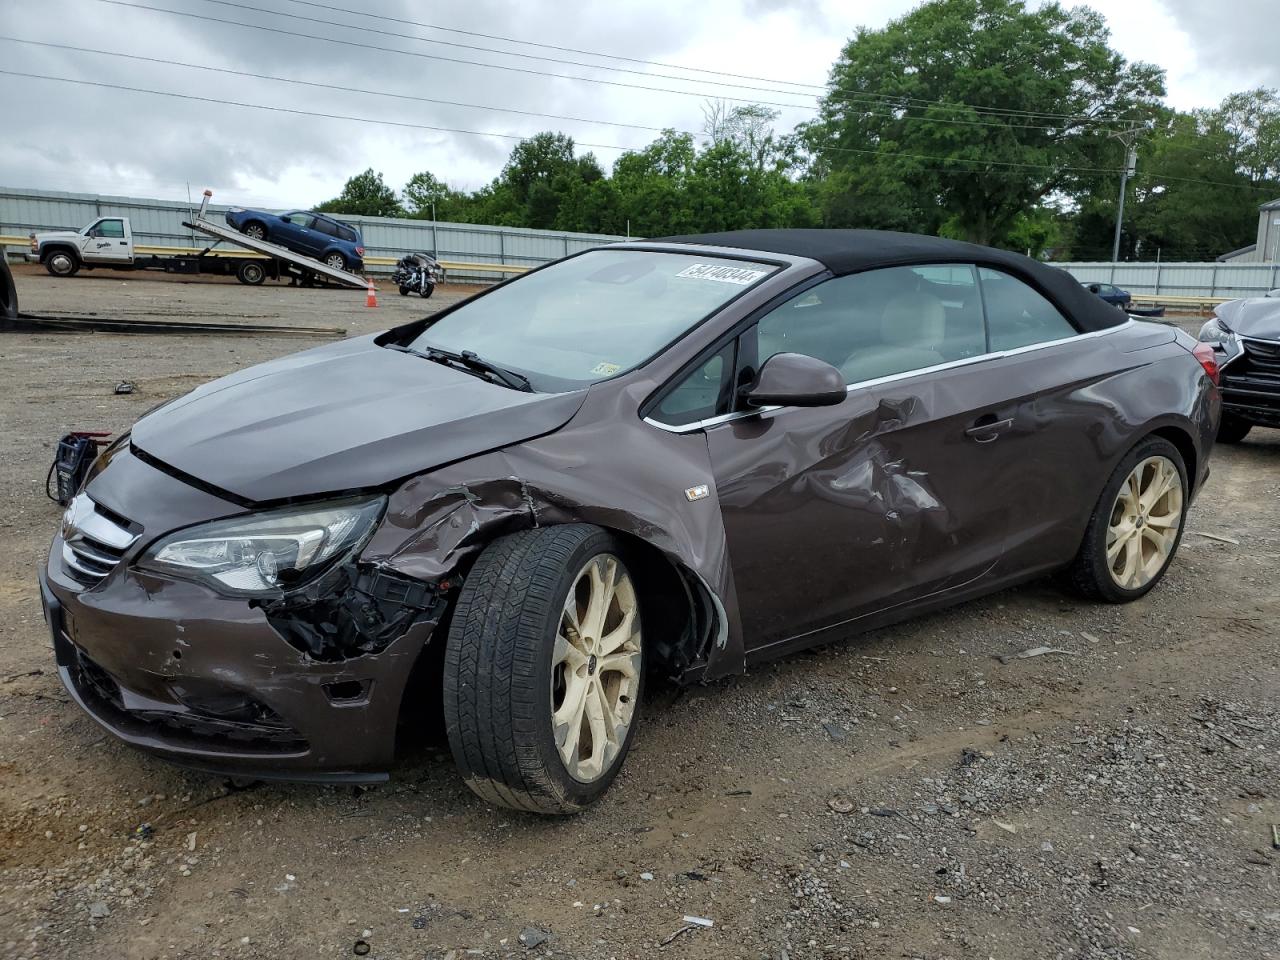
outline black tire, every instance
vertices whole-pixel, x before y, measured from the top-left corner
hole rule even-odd
[[[346,257],[339,251],[329,251],[324,256],[323,262],[328,266],[335,269],[348,270]]]
[[[435,284],[428,284],[425,290],[420,290],[420,296],[424,299],[430,298],[435,288]]]
[[[1235,444],[1243,441],[1252,429],[1253,424],[1248,421],[1228,413],[1223,413],[1216,438],[1217,443],[1228,444]]]
[[[408,296],[411,291],[409,287],[403,285],[398,288],[400,296]]]
[[[268,240],[266,225],[258,221],[250,221],[243,226],[242,233],[246,236],[255,239],[264,241]]]
[[[1085,597],[1112,603],[1124,603],[1138,599],[1151,590],[1163,577],[1177,552],[1183,534],[1190,493],[1185,462],[1173,443],[1152,435],[1139,443],[1118,464],[1099,497],[1079,551],[1069,570],[1069,578],[1074,588]],[[1182,494],[1181,516],[1173,545],[1158,572],[1145,584],[1134,589],[1127,589],[1118,584],[1109,570],[1106,556],[1107,534],[1120,490],[1130,474],[1141,461],[1154,456],[1165,457],[1175,465],[1180,479]]]
[[[3,251],[0,249],[0,319],[9,320],[16,320],[19,308],[16,290],[8,264]]]
[[[48,253],[45,262],[46,269],[49,274],[56,277],[72,277],[81,269],[82,262],[78,254],[70,249],[56,249]]]
[[[465,581],[452,616],[445,657],[443,693],[445,722],[452,753],[466,783],[479,797],[499,806],[546,815],[573,815],[603,795],[621,767],[639,722],[643,696],[643,659],[630,724],[611,763],[590,783],[571,776],[557,749],[552,723],[555,638],[566,600],[580,572],[591,559],[605,553],[620,559],[626,572],[627,551],[615,536],[592,525],[573,524],[528,530],[496,540],[482,552]]]
[[[255,260],[246,259],[238,266],[236,275],[238,280],[243,284],[250,285],[260,285],[266,280],[266,269],[263,264]]]

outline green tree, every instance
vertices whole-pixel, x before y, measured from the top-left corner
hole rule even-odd
[[[1153,65],[1129,63],[1109,46],[1109,32],[1101,15],[1082,6],[1067,10],[1053,2],[1030,10],[1022,0],[932,0],[880,30],[859,29],[831,70],[831,92],[824,98],[818,119],[802,129],[811,157],[810,173],[827,225],[885,227],[946,234],[982,243],[1010,246],[1021,241],[1026,216],[1049,200],[1097,188],[1092,170],[1120,171],[1123,150],[1109,135],[1110,128],[1152,116],[1163,93],[1163,72]]]
[[[1139,143],[1138,171],[1128,201],[1120,251],[1123,259],[1207,260],[1254,242],[1258,203],[1280,196],[1280,101],[1275,90],[1255,90],[1228,96],[1218,107],[1185,113],[1164,110],[1148,136]],[[1117,199],[1108,193],[1083,201],[1074,219],[1071,256],[1081,259],[1110,259]]]
[[[384,182],[382,175],[371,168],[350,178],[338,197],[318,205],[315,209],[324,212],[363,216],[398,217],[404,213],[398,201],[395,191]]]
[[[612,181],[618,195],[618,212],[624,231],[629,227],[631,235],[652,237],[693,232],[698,229],[688,198],[689,183],[697,156],[697,151],[691,135],[667,129],[655,140],[641,150],[624,152],[614,163]]]
[[[492,184],[482,207],[493,218],[488,222],[545,229],[553,228],[560,220],[560,208],[566,197],[578,190],[578,184],[589,185],[604,178],[604,172],[592,153],[576,156],[573,138],[563,133],[543,132],[517,143],[498,178]]]
[[[448,215],[449,209],[462,197],[444,182],[428,171],[423,171],[413,175],[406,184],[403,190],[404,205],[409,216],[416,218],[430,218],[451,219]]]

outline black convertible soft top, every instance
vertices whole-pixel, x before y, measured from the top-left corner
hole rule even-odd
[[[1127,322],[1126,314],[1092,294],[1067,272],[1020,254],[950,239],[889,231],[846,229],[760,229],[662,238],[653,242],[698,244],[805,257],[818,261],[838,276],[880,267],[929,263],[971,263],[990,266],[1016,275],[1042,290],[1084,332],[1109,328]]]

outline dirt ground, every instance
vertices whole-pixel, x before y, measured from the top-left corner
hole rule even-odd
[[[1082,603],[1048,580],[783,661],[738,679],[683,691],[655,684],[627,768],[601,805],[570,821],[541,820],[489,808],[466,791],[440,744],[416,745],[385,787],[245,786],[174,768],[117,744],[67,700],[53,667],[34,574],[60,514],[41,492],[54,440],[69,428],[123,430],[145,410],[212,377],[307,346],[302,339],[11,334],[0,338],[0,855],[0,957],[77,958],[403,958],[526,957],[819,958],[1280,958],[1280,856],[1271,831],[1280,818],[1280,431],[1256,430],[1242,446],[1216,450],[1210,482],[1190,513],[1189,532],[1165,581],[1143,601],[1122,608]],[[98,273],[59,281],[23,267],[16,278],[22,307],[31,312],[342,326],[355,335],[416,317],[459,294],[448,290],[426,303],[382,290],[379,310],[365,309],[364,294]],[[1064,652],[1005,663],[997,657],[1040,646]],[[137,384],[132,395],[112,395],[121,379]],[[684,915],[706,918],[715,926],[685,925]]]

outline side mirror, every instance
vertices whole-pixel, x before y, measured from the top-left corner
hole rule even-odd
[[[279,218],[284,222],[291,223],[292,221],[290,215],[283,215]]]
[[[832,365],[813,357],[795,353],[780,353],[771,357],[763,364],[754,381],[739,392],[748,405],[756,407],[771,405],[803,407],[831,406],[841,403],[847,397],[847,388],[842,374]]]

